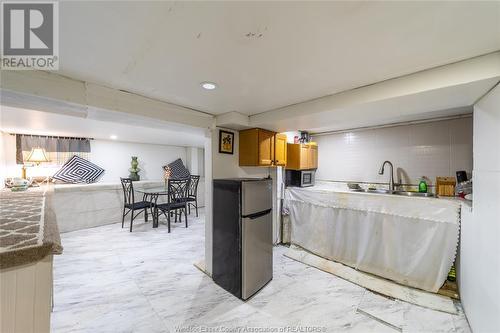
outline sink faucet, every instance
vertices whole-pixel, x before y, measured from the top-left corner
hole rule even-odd
[[[384,168],[386,164],[389,164],[390,168],[390,175],[389,186],[389,190],[394,191],[394,178],[393,169],[393,165],[390,161],[386,160],[387,161],[384,161],[379,171],[379,174],[382,175],[384,174]]]

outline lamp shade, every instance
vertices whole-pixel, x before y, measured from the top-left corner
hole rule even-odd
[[[33,148],[28,157],[26,161],[29,162],[39,163],[42,162],[49,162],[49,159],[47,158],[45,150],[42,148]]]

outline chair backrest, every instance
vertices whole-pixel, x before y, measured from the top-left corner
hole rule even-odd
[[[134,194],[133,183],[132,179],[128,178],[120,178],[123,191],[124,195],[124,203],[127,204],[133,204],[135,201]]]
[[[185,178],[183,179],[169,179],[168,181],[168,185],[169,201],[172,202],[181,202],[186,201],[188,193],[190,181],[190,178]]]
[[[196,197],[197,195],[197,189],[200,177],[199,175],[191,175],[190,177],[190,181],[188,195],[190,197]]]

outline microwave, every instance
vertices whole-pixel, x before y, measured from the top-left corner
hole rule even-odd
[[[316,169],[312,169],[310,170],[286,170],[286,180],[285,182],[286,186],[299,187],[306,187],[313,186],[315,182],[315,175]]]

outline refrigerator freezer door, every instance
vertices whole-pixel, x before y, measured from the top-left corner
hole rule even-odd
[[[264,179],[257,181],[246,181],[242,182],[242,210],[241,215],[246,216],[265,211],[272,208],[272,179]]]
[[[242,218],[242,299],[247,299],[253,295],[272,279],[273,271],[273,253],[272,230],[272,214],[270,213],[254,218]]]

